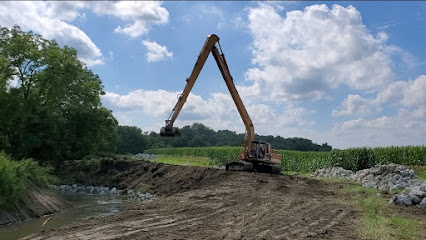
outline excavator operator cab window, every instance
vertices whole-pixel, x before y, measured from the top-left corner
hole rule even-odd
[[[261,143],[260,145],[259,143],[259,153],[258,157],[263,159],[264,157],[265,159],[266,153],[266,144]]]
[[[253,141],[251,145],[250,153],[251,157],[253,157],[259,159],[263,159],[266,157],[266,153],[268,152],[267,144],[258,142],[259,141]]]

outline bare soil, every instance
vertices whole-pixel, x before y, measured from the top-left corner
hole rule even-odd
[[[147,188],[159,197],[155,201],[138,203],[115,215],[76,223],[46,232],[41,235],[33,235],[26,239],[168,239],[284,239],[361,239],[355,227],[359,213],[347,202],[353,195],[339,190],[339,185],[286,175],[282,176],[256,173],[232,172],[210,168],[182,166],[174,166],[143,161],[135,162],[121,162],[107,163],[108,167],[97,169],[98,179],[108,176],[109,184],[122,188],[135,189],[142,187]]]
[[[26,193],[24,197],[15,203],[13,207],[8,210],[4,210],[0,211],[0,226],[3,225],[9,224],[40,217],[49,214],[56,213],[71,207],[71,204],[66,201],[61,197],[54,192],[47,188],[31,187],[31,189]]]

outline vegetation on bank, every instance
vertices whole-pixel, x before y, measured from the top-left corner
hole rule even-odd
[[[25,193],[31,186],[46,187],[50,183],[54,182],[56,179],[49,174],[49,169],[38,165],[33,159],[27,159],[19,161],[12,161],[9,156],[5,155],[4,153],[0,153],[0,210],[12,207]]]
[[[419,166],[426,166],[426,146],[402,146],[400,147],[355,148],[342,150],[333,150],[329,152],[308,152],[281,150],[277,151],[282,155],[282,171],[308,172],[312,172],[319,168],[323,168],[339,166],[351,170],[355,171],[371,167],[377,164],[382,164],[395,163],[404,165]],[[163,148],[146,150],[144,153],[162,155],[187,156],[202,157],[209,157],[213,162],[213,164],[224,165],[229,162],[237,159],[238,155],[242,150],[242,147],[201,147],[197,148]]]
[[[380,190],[372,188],[367,188],[356,184],[350,183],[343,186],[342,190],[346,192],[350,192],[356,195],[352,202],[360,211],[362,215],[358,224],[359,233],[366,239],[422,239],[426,234],[426,230],[423,226],[426,224],[425,220],[404,216],[398,213],[393,212],[392,206],[388,202],[388,197],[381,197]]]

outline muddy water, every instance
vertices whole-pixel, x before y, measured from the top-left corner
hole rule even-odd
[[[135,202],[135,200],[124,196],[116,195],[78,195],[76,194],[72,195],[68,194],[63,196],[66,200],[73,204],[74,207],[66,210],[60,213],[48,216],[2,227],[0,227],[0,240],[11,240],[18,239],[25,236],[36,233],[40,233],[42,224],[49,217],[53,218],[45,225],[45,230],[52,229],[57,229],[57,228],[70,223],[96,217],[113,214],[121,210],[127,206]]]

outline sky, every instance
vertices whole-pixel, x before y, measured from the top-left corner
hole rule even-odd
[[[105,93],[101,99],[104,106],[111,110],[121,125],[137,126],[143,130],[159,132],[183,89],[205,40],[209,34],[217,34],[236,86],[251,117],[257,134],[287,137],[304,137],[320,144],[326,142],[335,148],[367,147],[399,145],[426,145],[426,2],[419,1],[361,2],[341,1],[333,2],[283,1],[251,2],[202,1],[174,2],[124,1],[115,2],[43,1],[0,1],[0,25],[4,27],[20,26],[22,30],[35,32],[47,39],[54,39],[62,46],[67,45],[76,49],[80,60],[102,80]],[[230,130],[243,133],[245,128],[212,56],[207,61],[174,126],[181,127],[198,122],[217,130]]]

